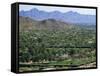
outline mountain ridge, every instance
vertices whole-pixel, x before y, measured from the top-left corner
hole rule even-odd
[[[48,18],[57,20],[61,21],[59,20],[66,22],[74,23],[77,24],[77,23],[80,24],[94,24],[95,26],[96,22],[96,18],[95,15],[89,15],[79,14],[81,13],[71,11],[63,13],[59,11],[46,12],[46,11],[39,10],[35,8],[32,9],[28,11],[20,11],[19,14],[20,16],[27,17],[38,20],[41,20],[50,19]]]
[[[63,22],[62,21],[58,21],[53,19],[48,19],[39,21],[32,19],[28,17],[25,17],[19,16],[19,21],[20,31],[25,30],[52,30],[50,31],[55,30],[63,30],[68,28],[69,29],[74,27],[72,24]]]

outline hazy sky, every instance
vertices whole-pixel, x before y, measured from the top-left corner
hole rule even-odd
[[[95,15],[96,14],[96,10],[94,9],[81,8],[77,8],[67,7],[56,7],[52,6],[54,7],[50,6],[46,6],[32,5],[19,5],[19,11],[23,11],[21,10],[25,11],[32,10],[30,9],[37,8],[39,10],[50,12],[55,11],[59,11],[64,13],[70,11],[77,12],[81,14]]]

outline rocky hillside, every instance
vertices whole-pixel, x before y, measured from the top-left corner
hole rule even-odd
[[[20,16],[19,18],[19,22],[20,30],[32,30],[36,29],[41,30],[60,30],[69,29],[73,27],[73,25],[69,23],[64,23],[66,22],[59,21],[52,19],[48,19],[40,21],[34,20],[30,18],[26,17],[24,17]]]

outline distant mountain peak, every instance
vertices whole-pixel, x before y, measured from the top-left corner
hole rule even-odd
[[[80,13],[73,11],[69,11],[65,13],[70,14],[75,14],[79,15]]]
[[[32,11],[40,11],[38,9],[34,8],[32,9],[30,10]]]
[[[96,23],[96,16],[94,15],[88,15],[77,13],[79,12],[70,11],[63,13],[59,11],[55,10],[56,11],[49,12],[37,9],[38,8],[34,8],[28,11],[21,11],[19,15],[22,16],[31,18],[37,20],[43,20],[48,19],[52,18],[50,19],[60,20],[64,22],[70,22],[74,24],[74,23],[77,24],[91,24],[95,25]]]
[[[29,11],[31,12],[40,12],[38,9],[34,8]]]

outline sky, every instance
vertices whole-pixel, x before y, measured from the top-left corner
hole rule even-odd
[[[37,8],[39,10],[48,12],[59,11],[63,13],[71,11],[80,13],[81,14],[92,15],[96,15],[96,10],[94,9],[83,8],[79,8],[65,7],[57,7],[51,6],[47,6],[33,5],[19,5],[19,11],[28,11],[34,8]]]

